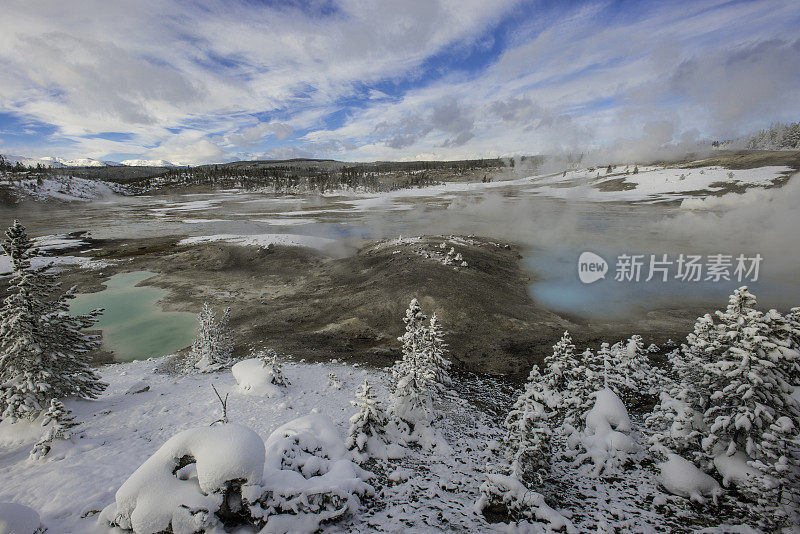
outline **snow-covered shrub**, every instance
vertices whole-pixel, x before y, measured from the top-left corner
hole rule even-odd
[[[258,353],[258,357],[262,360],[264,366],[266,367],[270,383],[276,386],[283,387],[288,387],[290,383],[283,373],[281,364],[278,359],[278,353],[271,349],[269,351]]]
[[[328,387],[333,389],[342,390],[342,383],[338,377],[335,373],[331,372],[328,377]]]
[[[261,357],[251,358],[238,362],[231,367],[231,372],[237,383],[239,391],[245,394],[255,396],[277,397],[283,395],[283,391],[288,382],[284,376],[277,361],[274,357],[270,359],[265,359]]]
[[[347,452],[336,425],[327,417],[320,414],[311,414],[291,421],[275,430],[266,441],[266,460],[262,488],[250,488],[247,496],[250,513],[263,527],[265,532],[316,532],[322,522],[333,520],[357,509],[360,503],[359,496],[371,495],[374,490],[366,481],[372,476],[347,458]]]
[[[391,442],[392,438],[387,433],[387,426],[388,420],[368,382],[366,379],[356,396],[356,400],[351,402],[359,411],[350,418],[350,426],[345,445],[347,449],[351,451],[360,464],[371,458],[386,460],[390,458],[400,458],[403,454],[403,448]]]
[[[592,409],[585,416],[586,426],[583,432],[574,431],[567,440],[568,448],[567,455],[572,456],[576,467],[585,464],[591,464],[590,475],[595,476],[610,476],[622,474],[624,468],[632,459],[632,455],[638,449],[630,434],[632,428],[628,413],[619,397],[609,388],[594,393],[595,403]]]
[[[12,268],[9,291],[0,310],[0,418],[15,420],[20,418],[35,419],[48,406],[51,399],[73,396],[90,399],[95,398],[107,387],[89,365],[89,352],[99,347],[100,337],[83,333],[95,324],[102,310],[76,316],[69,314],[69,302],[75,295],[75,287],[59,294],[60,285],[48,265],[36,268],[31,267],[31,259],[39,254],[18,220],[5,233],[2,249],[11,258]]]
[[[527,522],[542,523],[546,525],[549,531],[557,531],[576,532],[571,523],[561,514],[546,504],[543,495],[524,486],[516,477],[493,473],[487,473],[485,481],[480,488],[481,496],[475,506],[475,512],[484,515],[494,513],[505,515],[517,522]]]
[[[73,433],[72,429],[80,424],[74,421],[74,417],[68,409],[58,399],[52,399],[50,406],[43,416],[41,425],[48,428],[30,452],[29,456],[33,459],[39,459],[49,454],[52,442],[57,439],[69,439]]]
[[[705,473],[689,461],[674,453],[667,453],[667,461],[657,465],[660,471],[659,482],[667,491],[673,494],[688,498],[701,504],[706,502],[706,497],[711,497],[715,504],[722,493],[722,489],[714,478]]]
[[[101,521],[138,534],[153,534],[169,530],[177,534],[211,531],[221,529],[226,515],[237,515],[247,503],[241,496],[253,487],[259,487],[263,475],[265,452],[264,441],[253,431],[237,424],[223,424],[186,430],[172,437],[133,473],[117,492],[115,502],[104,509],[100,515]]]
[[[48,529],[43,525],[37,512],[29,507],[20,504],[12,503],[0,503],[0,533],[7,534],[44,534]]]
[[[218,320],[215,312],[207,301],[198,316],[198,334],[193,342],[191,352],[194,359],[194,367],[203,372],[209,372],[217,370],[229,364],[233,348],[233,338],[232,333],[228,327],[230,308],[225,309],[222,316]]]

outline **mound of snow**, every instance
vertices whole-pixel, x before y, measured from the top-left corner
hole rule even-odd
[[[588,413],[586,419],[587,429],[597,430],[598,429],[612,428],[617,431],[623,432],[627,432],[631,430],[631,422],[627,411],[622,401],[617,394],[610,389],[606,388],[593,394],[595,398],[595,403],[592,409]]]
[[[251,494],[246,496],[248,501],[257,503],[260,510],[254,505],[250,508],[253,515],[261,512],[266,520],[265,532],[316,532],[321,522],[331,520],[356,510],[361,502],[357,497],[373,493],[373,488],[366,482],[372,475],[358,466],[347,458],[347,452],[337,427],[329,417],[315,413],[288,422],[276,429],[266,441],[267,458],[265,463],[262,494],[257,497]]]
[[[631,453],[637,450],[636,442],[627,434],[631,429],[631,420],[620,398],[611,389],[604,389],[593,394],[595,401],[593,408],[586,414],[586,429],[582,432],[573,431],[568,439],[568,453],[574,457],[576,467],[589,462],[593,465],[591,472],[592,476],[616,474],[628,461]]]
[[[659,482],[670,493],[688,498],[699,503],[706,503],[706,496],[710,496],[715,504],[723,491],[716,480],[699,469],[691,462],[674,453],[668,453],[666,462],[658,464],[660,471]]]
[[[752,479],[761,480],[764,476],[760,470],[748,464],[750,458],[742,451],[738,451],[734,454],[729,456],[724,452],[715,457],[713,461],[715,467],[717,471],[723,478],[723,486],[728,487],[732,484],[736,486],[742,486],[746,487],[752,484]],[[769,478],[768,482],[773,483],[774,479]]]
[[[564,516],[546,504],[542,495],[529,489],[515,477],[491,473],[486,474],[487,479],[481,487],[481,496],[475,506],[475,512],[481,514],[496,507],[501,507],[511,515],[546,523],[549,527],[547,532],[565,530],[569,532],[575,532],[574,527]]]
[[[263,360],[259,358],[251,358],[239,362],[232,366],[231,371],[238,385],[238,389],[244,394],[256,396],[277,397],[283,394],[281,388],[274,384],[274,377],[271,368],[264,364]]]
[[[261,438],[252,430],[235,423],[186,430],[174,436],[133,473],[116,493],[116,502],[102,511],[101,519],[116,526],[142,534],[162,532],[170,529],[174,532],[196,532],[219,526],[219,520],[214,514],[222,507],[226,492],[235,484],[250,485],[260,484],[263,471],[265,450]]]
[[[23,505],[12,503],[0,503],[0,534],[33,534],[42,533],[46,530],[42,525],[38,513],[32,509]]]

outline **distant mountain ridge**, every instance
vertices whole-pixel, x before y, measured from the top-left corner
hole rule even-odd
[[[68,159],[52,156],[37,158],[15,155],[0,154],[8,162],[14,166],[18,161],[22,165],[28,167],[35,167],[39,165],[46,167],[59,168],[82,167],[109,167],[132,166],[161,167],[176,167],[178,166],[168,161],[162,160],[131,159],[120,162],[106,160],[98,160],[91,158]]]

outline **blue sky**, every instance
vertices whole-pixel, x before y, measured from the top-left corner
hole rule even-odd
[[[604,147],[652,147],[696,139],[737,137],[777,121],[800,121],[800,5],[795,0],[610,2],[479,0],[377,2],[304,0],[299,2],[197,0],[190,2],[143,0],[136,2],[90,1],[79,3],[8,1],[0,26],[0,154],[107,159],[161,159],[184,164],[257,158],[322,157],[349,160],[402,159],[445,159],[559,152]]]

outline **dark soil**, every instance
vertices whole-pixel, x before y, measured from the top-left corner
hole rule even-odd
[[[253,350],[271,348],[298,358],[325,360],[335,358],[385,367],[400,357],[403,312],[412,298],[418,298],[426,314],[436,313],[446,329],[451,358],[456,370],[521,377],[527,374],[532,363],[540,363],[564,330],[569,330],[579,349],[626,338],[635,332],[644,336],[647,343],[682,338],[690,329],[700,310],[665,310],[647,313],[622,322],[587,321],[555,313],[534,302],[527,292],[532,276],[523,270],[517,246],[477,238],[457,247],[470,266],[457,269],[420,255],[421,250],[434,250],[446,238],[435,235],[410,244],[374,243],[345,258],[333,258],[308,248],[275,246],[270,249],[223,244],[177,245],[178,238],[139,240],[91,241],[92,255],[99,259],[116,260],[116,264],[99,272],[74,269],[64,272],[65,285],[76,283],[82,293],[102,290],[102,281],[121,271],[146,270],[157,274],[143,283],[170,290],[163,304],[165,309],[198,313],[205,300],[220,308],[231,306],[231,324],[236,332],[236,356],[245,357]],[[97,361],[108,361],[108,353],[98,355]]]

